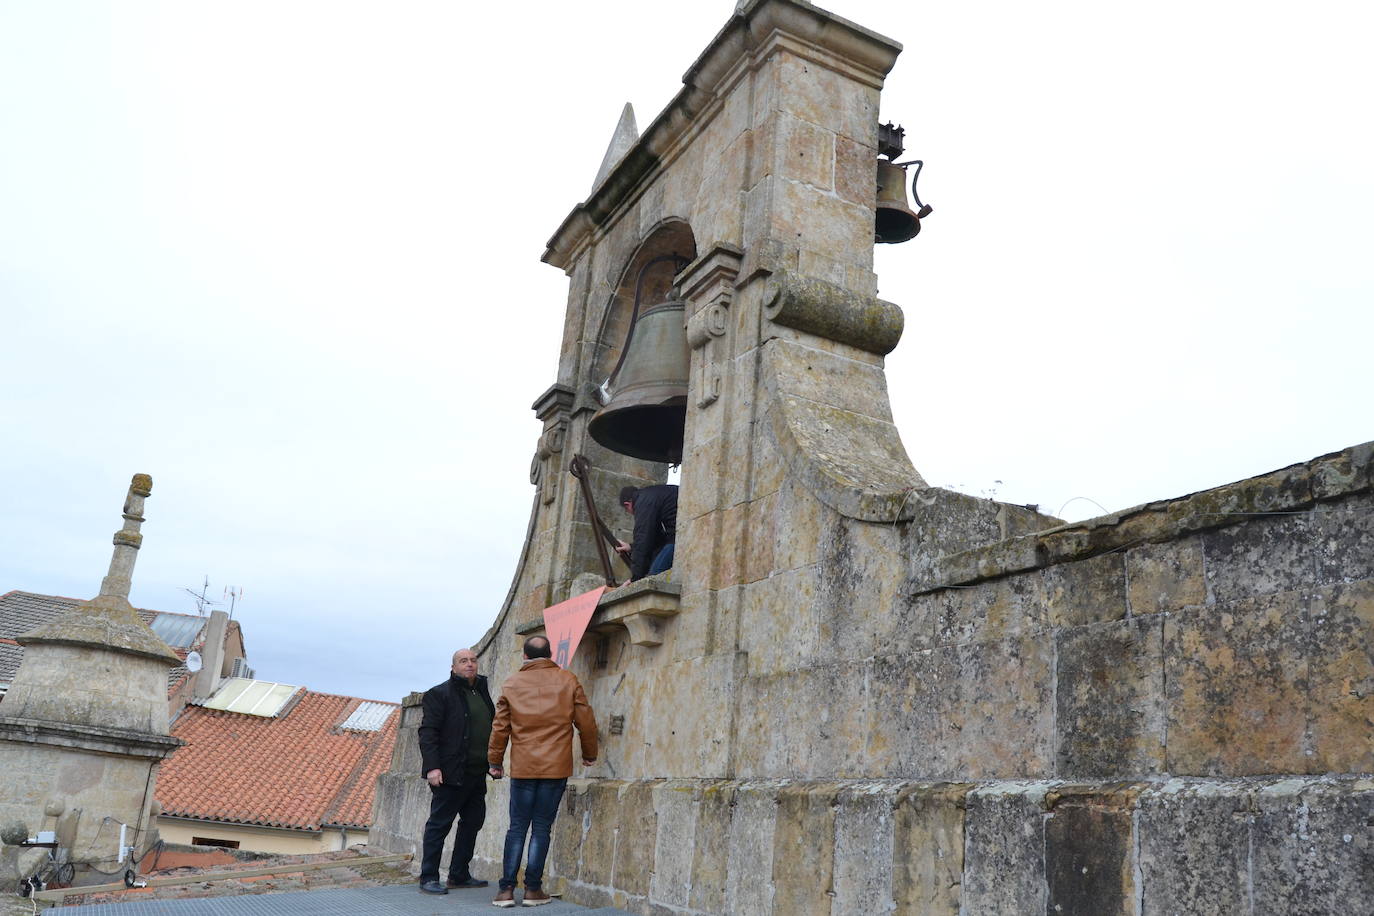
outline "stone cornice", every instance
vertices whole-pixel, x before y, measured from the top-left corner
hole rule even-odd
[[[555,383],[537,398],[531,407],[538,419],[544,420],[558,412],[567,412],[571,408],[575,398],[575,391],[570,387],[559,383]]]
[[[1078,523],[1065,525],[939,558],[908,581],[909,593],[919,594],[1075,561],[1145,543],[1162,543],[1200,531],[1228,526],[1268,515],[1284,515],[1305,511],[1318,503],[1374,489],[1374,441],[1265,474],[1174,499],[1158,501]]]
[[[56,748],[119,756],[161,760],[186,743],[180,739],[164,735],[87,725],[79,725],[45,720],[0,716],[0,741],[52,746]]]
[[[665,160],[679,143],[741,73],[740,62],[753,58],[761,59],[781,45],[825,65],[852,74],[878,87],[901,51],[901,44],[801,0],[754,0],[735,13],[683,76],[684,86],[586,200],[572,210],[549,241],[542,260],[567,271],[594,234]]]

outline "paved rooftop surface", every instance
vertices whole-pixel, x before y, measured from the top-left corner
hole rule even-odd
[[[96,916],[279,916],[333,916],[337,914],[370,914],[381,916],[484,916],[501,912],[490,903],[497,891],[497,887],[451,891],[446,896],[421,894],[415,884],[349,889],[326,889],[280,893],[250,894],[228,897],[171,900],[142,900],[61,908],[52,912],[65,916],[69,913]],[[537,909],[520,907],[510,912],[537,913],[548,916],[629,916],[624,910],[609,908],[589,909],[558,900]]]

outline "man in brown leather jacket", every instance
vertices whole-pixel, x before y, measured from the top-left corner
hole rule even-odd
[[[514,890],[528,830],[530,837],[523,904],[530,907],[551,901],[542,888],[543,870],[548,851],[551,828],[572,770],[572,727],[577,726],[583,765],[593,765],[598,753],[595,717],[577,677],[553,663],[548,639],[537,635],[524,641],[522,668],[505,680],[496,708],[488,750],[489,774],[497,780],[504,775],[503,764],[508,739],[511,746],[510,823],[505,843],[500,891],[492,903],[499,907],[515,907]]]

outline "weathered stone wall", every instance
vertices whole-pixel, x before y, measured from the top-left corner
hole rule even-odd
[[[566,458],[585,453],[600,511],[627,536],[614,494],[623,483],[661,478],[664,468],[607,453],[586,435],[601,370],[618,351],[626,323],[625,277],[648,256],[690,244],[694,261],[677,275],[692,353],[675,565],[670,576],[606,594],[573,666],[597,711],[603,758],[579,780],[558,823],[550,873],[578,903],[613,903],[639,913],[1182,913],[1353,912],[1333,902],[1369,899],[1374,598],[1374,448],[1363,446],[1237,484],[1069,526],[1034,511],[926,486],[891,420],[882,361],[902,332],[902,309],[876,299],[872,259],[878,93],[900,46],[796,0],[755,0],[739,10],[687,74],[684,89],[557,232],[544,258],[571,277],[558,382],[534,404],[543,425],[531,477],[537,488],[527,540],[507,601],[479,648],[497,691],[545,607],[596,584],[599,561]],[[412,850],[424,818],[414,766],[400,759],[379,790],[373,845]],[[487,877],[499,869],[506,787],[494,786],[477,858]]]
[[[1352,777],[1295,777],[1224,780],[1179,779],[1113,783],[1022,781],[979,784],[904,781],[678,780],[576,780],[555,826],[551,868],[569,898],[590,906],[614,906],[648,914],[875,914],[1162,914],[1329,914],[1366,912],[1374,893],[1374,848],[1367,823],[1374,814],[1374,779]]]

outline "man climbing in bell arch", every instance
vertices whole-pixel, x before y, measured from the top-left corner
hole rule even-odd
[[[619,503],[634,519],[633,538],[632,545],[620,541],[616,548],[617,552],[628,558],[631,570],[629,582],[665,571],[672,568],[675,542],[678,489],[676,485],[663,484],[640,488],[625,486],[619,493]]]

